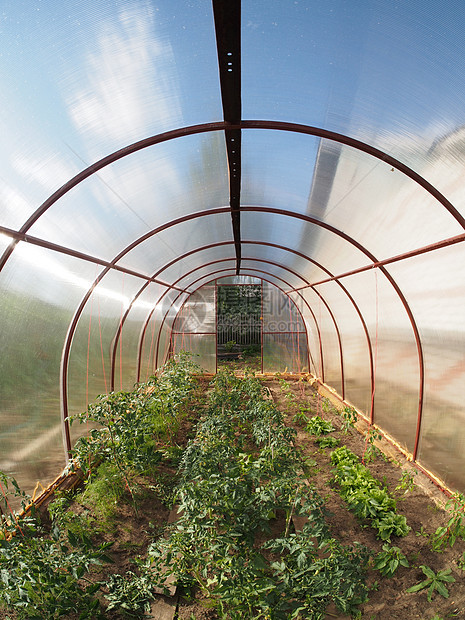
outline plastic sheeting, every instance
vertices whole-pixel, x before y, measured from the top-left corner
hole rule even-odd
[[[189,351],[195,356],[193,360],[206,372],[216,372],[216,288],[213,283],[200,288],[187,299],[175,319],[171,334],[171,349],[174,355],[182,350]]]

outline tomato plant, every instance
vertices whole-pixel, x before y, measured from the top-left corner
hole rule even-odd
[[[324,617],[324,610],[332,600],[342,612],[351,612],[368,597],[365,576],[369,554],[362,546],[343,546],[331,537],[325,518],[326,513],[323,500],[298,472],[300,468],[299,456],[293,445],[295,431],[284,424],[282,415],[271,401],[264,399],[260,383],[251,376],[242,380],[229,373],[219,373],[213,383],[208,410],[198,424],[195,438],[188,445],[181,462],[181,484],[178,491],[180,516],[168,538],[154,542],[149,551],[149,560],[146,569],[150,570],[156,584],[162,587],[168,573],[175,576],[179,585],[198,585],[205,597],[214,602],[221,618],[271,618]],[[283,533],[276,538],[271,538],[271,521],[276,513],[284,514]],[[294,533],[290,527],[292,514],[308,516],[308,521],[302,532]],[[264,535],[266,543],[257,543]]]

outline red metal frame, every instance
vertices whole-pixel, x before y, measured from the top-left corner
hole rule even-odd
[[[324,377],[324,372],[323,355],[321,339],[321,335],[316,318],[311,308],[305,298],[299,295],[307,307],[314,318],[319,338],[320,350],[320,357],[322,365],[322,377]],[[156,360],[156,364],[158,367],[159,349],[159,341],[161,334],[161,330],[168,315],[170,310],[170,307],[165,314],[159,329],[159,333],[157,341]],[[308,339],[308,335],[306,332],[307,348],[307,364],[310,369],[310,349]],[[275,283],[261,277],[261,280],[266,281],[280,290],[285,295],[286,295],[285,291]],[[286,281],[272,274],[258,270],[257,271],[278,279],[288,284]],[[206,265],[202,265],[181,277],[177,282],[193,272],[205,266]],[[197,279],[194,283],[196,283],[203,279],[208,277],[212,274],[208,274]],[[301,317],[302,322],[305,326],[305,322],[299,308],[295,305]],[[221,262],[224,260],[235,260],[232,258],[213,261],[210,264]],[[151,312],[144,326],[144,333],[150,319]],[[222,270],[218,270],[213,273],[219,273],[225,271],[229,271],[227,268]],[[171,307],[176,302],[180,295],[178,295],[173,301]],[[210,280],[199,286],[203,286],[214,280]],[[173,319],[173,326],[177,315]],[[182,310],[182,305],[177,314]],[[199,288],[198,286],[193,292]],[[187,299],[182,303],[184,304]],[[138,368],[140,365],[138,362]]]
[[[300,219],[321,226],[346,240],[356,247],[371,259],[377,262],[373,255],[360,244],[342,232],[309,216],[286,211],[279,209],[260,207],[243,207],[243,211],[252,211],[268,213],[275,213],[281,215]],[[164,224],[154,230],[147,233],[125,248],[110,264],[113,265],[135,247],[158,232],[189,220],[210,215],[215,215],[227,212],[228,208],[219,208],[191,214]],[[406,307],[408,306],[404,296],[391,276],[385,270],[383,266],[379,267],[391,282]],[[65,342],[64,354],[65,358],[64,367],[67,374],[67,365],[69,358],[69,348]],[[63,409],[62,413],[65,420],[67,417],[67,400],[63,399]],[[417,347],[419,350],[419,358],[421,347],[418,331],[415,324]],[[62,386],[63,393],[66,389],[66,384],[65,377],[62,373]],[[110,267],[106,267],[98,279],[99,281],[107,273]],[[424,373],[422,368],[420,371],[421,379],[421,383],[424,383]],[[409,316],[412,326],[415,322],[410,311]],[[423,384],[420,389],[421,399],[421,406],[423,397]],[[68,338],[74,334],[74,328],[72,334],[68,334]],[[421,354],[421,366],[423,362],[422,353]],[[78,310],[79,315],[83,310]],[[419,438],[419,430],[416,437]],[[286,283],[288,287],[290,283]]]
[[[261,129],[287,131],[311,135],[340,143],[364,152],[400,171],[422,187],[442,205],[461,226],[465,230],[465,219],[445,196],[424,178],[406,165],[380,150],[363,142],[342,134],[311,126],[275,121],[245,120],[237,123],[221,122],[204,124],[181,128],[150,137],[127,146],[99,160],[76,175],[55,192],[37,209],[13,236],[14,240],[0,258],[0,271],[3,269],[21,235],[27,232],[36,221],[56,202],[78,184],[108,165],[128,155],[148,147],[173,139],[195,134],[222,130]],[[379,268],[395,289],[405,308],[413,329],[417,346],[420,370],[419,406],[415,446],[413,455],[415,460],[417,452],[421,425],[424,385],[424,362],[420,336],[413,315],[403,294],[393,278],[389,274],[381,263],[372,256],[371,261],[379,264]],[[66,427],[67,413],[67,397],[66,393],[67,367],[70,345],[77,321],[82,302],[72,320],[63,349],[60,392],[62,396],[62,410],[63,422]],[[126,248],[105,268],[83,299],[87,300],[92,290],[110,268],[115,268],[118,261],[128,252],[156,232],[152,231]],[[322,222],[311,222],[334,232],[351,243],[356,243],[346,235]],[[183,222],[194,218],[198,215],[190,214],[178,220]],[[211,210],[208,214],[224,212],[230,209]],[[241,210],[261,210],[257,207],[242,207]],[[268,212],[276,213],[280,210],[262,208]],[[292,212],[293,217],[305,217]],[[70,435],[64,430],[65,439]],[[69,442],[67,438],[65,444],[69,449]],[[291,211],[282,213],[291,216]],[[367,255],[367,251],[358,246]]]
[[[325,267],[318,262],[301,252],[292,248],[278,244],[267,242],[248,240],[243,240],[241,244],[259,245],[276,248],[293,253],[313,264],[332,277],[348,297],[355,309],[361,321],[367,343],[369,358],[371,391],[373,391],[374,381],[374,366],[372,345],[371,340],[367,326],[363,316],[357,304],[347,289],[337,279],[333,278],[331,272]],[[230,241],[224,241],[206,245],[188,252],[172,260],[168,263],[155,274],[157,276],[165,270],[177,262],[198,252],[221,246],[229,245],[235,242]],[[321,334],[319,333],[318,322],[307,302],[307,305],[311,313],[319,334],[320,352],[320,359],[323,360],[321,342]],[[372,399],[370,409],[370,419],[373,424],[374,416],[374,403]],[[324,377],[323,363],[322,361],[322,373]],[[307,286],[298,288],[297,290],[301,290]],[[289,293],[297,289],[292,289]]]
[[[336,280],[336,282],[348,297],[356,311],[360,319],[365,335],[369,354],[371,390],[373,390],[374,380],[374,369],[372,345],[367,326],[363,316],[357,304],[349,292],[344,285]],[[248,240],[241,242],[245,245],[263,245],[278,248],[295,254],[315,265],[330,275],[332,275],[330,271],[313,259],[294,249],[284,246],[267,242],[261,242]],[[171,266],[175,263],[197,252],[215,247],[233,244],[233,241],[225,241],[204,246],[188,252],[169,262],[165,267],[158,270],[155,275],[158,276],[165,269]],[[316,318],[307,302],[305,302],[312,315],[315,324],[318,331],[320,347],[320,359],[323,361],[321,336]],[[120,334],[122,325],[118,329],[113,352],[112,359],[115,360],[117,342]],[[373,423],[374,416],[373,401],[371,401],[370,419]],[[141,294],[148,284],[148,283],[135,295],[133,302]],[[139,351],[138,360],[140,359],[142,338],[139,341]],[[140,363],[138,362],[138,380],[140,379]],[[114,381],[114,366],[112,366],[112,381]],[[307,348],[311,356],[310,347]],[[123,320],[124,321],[128,312],[127,312]],[[308,333],[307,335],[307,345],[308,343]],[[246,260],[253,260],[249,258]],[[176,282],[179,282],[181,278]]]
[[[307,331],[303,332],[298,332],[281,332],[288,334],[290,333],[295,334],[300,334],[304,333],[306,335],[307,345],[307,364],[310,369],[310,349],[308,339],[308,335]],[[283,295],[287,296],[284,290],[276,284],[267,279],[260,276],[260,280],[267,282],[271,285],[276,287]],[[214,280],[210,280],[201,284],[200,286],[196,287],[192,293],[193,293],[203,286],[209,284],[210,282],[217,281],[216,277]],[[303,324],[305,325],[305,322],[301,313],[297,305],[291,300],[300,316]],[[188,300],[186,299],[176,315],[173,319],[173,326],[175,322],[177,317],[182,310],[184,303]],[[167,317],[170,309],[168,309],[160,327],[159,333],[161,333],[161,329],[163,324]],[[229,269],[222,269],[220,270],[216,270],[213,274],[221,273],[227,271],[232,271]],[[259,270],[253,270],[251,271],[255,271],[269,275],[278,279],[282,279],[272,274],[267,274],[267,272],[262,272]],[[207,276],[202,276],[195,281],[195,284],[204,278],[211,276],[211,274]],[[263,373],[263,337],[262,340],[262,363],[261,368]],[[157,363],[158,365],[158,355],[159,353],[157,344],[157,351],[156,355]],[[248,273],[244,273],[240,275],[253,275]],[[173,301],[172,306],[179,297],[179,296]],[[304,298],[301,299],[305,302],[308,307],[308,305]],[[229,258],[230,261],[235,260],[234,258]],[[321,336],[320,338],[320,348],[321,346]],[[319,336],[320,334],[319,330],[317,326]],[[231,273],[232,276],[237,274]],[[223,262],[221,261],[215,261],[218,262]],[[272,332],[275,333],[280,333],[278,332]],[[281,281],[285,282],[284,280]]]

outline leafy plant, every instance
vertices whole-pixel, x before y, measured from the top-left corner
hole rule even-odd
[[[315,441],[321,449],[322,448],[329,448],[333,449],[339,445],[340,441],[338,438],[331,436],[323,436],[321,437],[316,437]]]
[[[377,537],[383,540],[390,541],[392,536],[403,537],[407,536],[411,528],[407,524],[405,516],[397,514],[392,511],[390,511],[373,521],[373,525],[378,531]]]
[[[284,379],[279,379],[279,383],[281,390],[282,394],[283,393],[286,404],[286,409],[289,410],[293,404],[294,398],[289,382]]]
[[[300,425],[303,425],[309,422],[309,419],[305,411],[301,410],[293,416],[293,421]]]
[[[331,455],[331,461],[335,466],[333,481],[339,486],[341,495],[348,504],[349,508],[361,519],[370,519],[373,527],[378,530],[377,537],[388,542],[392,536],[406,536],[410,529],[404,516],[397,514],[395,499],[389,495],[387,489],[382,487],[380,482],[373,477],[371,473],[345,445],[334,450]]]
[[[382,547],[382,551],[377,554],[373,566],[374,570],[379,570],[383,576],[391,577],[400,566],[409,567],[409,563],[406,557],[402,552],[399,547],[393,546],[392,547],[385,543]]]
[[[436,551],[440,551],[447,546],[453,547],[457,538],[465,538],[465,496],[459,493],[455,493],[446,504],[445,508],[449,515],[446,525],[442,527],[438,527],[434,534],[432,535],[431,540],[432,549]]]
[[[44,535],[38,530],[26,536],[17,535],[8,540],[0,540],[0,601],[16,612],[18,618],[52,619],[59,618],[78,611],[81,619],[101,617],[98,600],[94,595],[100,587],[100,583],[89,580],[86,576],[92,565],[98,565],[111,560],[105,553],[112,543],[106,543],[96,547],[90,539],[84,535],[77,537],[70,530],[64,531],[54,526],[51,537]]]
[[[381,452],[375,445],[375,441],[378,441],[382,439],[382,436],[378,430],[374,427],[370,426],[365,434],[365,446],[364,451],[362,457],[362,463],[369,462],[373,461],[375,458],[381,454]]]
[[[108,591],[104,597],[109,601],[108,610],[117,609],[121,611],[125,616],[135,618],[140,618],[142,614],[149,613],[151,608],[151,602],[154,598],[152,581],[151,577],[146,571],[139,575],[131,571],[127,571],[124,576],[118,574],[110,576],[105,584]]]
[[[87,411],[70,420],[85,423],[92,422],[94,426],[87,435],[78,440],[73,451],[73,456],[87,475],[91,473],[96,461],[109,463],[113,469],[111,476],[107,476],[109,484],[121,484],[129,491],[135,511],[137,511],[135,474],[143,474],[154,470],[158,462],[162,460],[164,453],[157,444],[162,439],[167,440],[169,445],[173,446],[175,433],[187,402],[196,387],[196,381],[193,375],[197,368],[190,355],[182,352],[179,356],[173,358],[154,376],[148,382],[137,385],[131,392],[113,392],[107,395],[101,395],[89,406]]]
[[[328,398],[323,398],[321,402],[322,408],[323,411],[327,413],[331,410],[332,406],[331,407],[331,403]]]
[[[411,491],[415,489],[415,481],[416,471],[403,471],[399,480],[398,484],[395,488],[395,490],[404,490],[404,495]]]
[[[365,580],[368,552],[361,546],[344,547],[330,537],[323,500],[296,472],[301,462],[292,442],[296,432],[284,425],[282,415],[272,402],[264,400],[261,385],[252,378],[241,379],[224,372],[217,375],[211,389],[209,406],[198,425],[195,438],[189,443],[181,462],[181,482],[178,492],[178,502],[181,512],[168,537],[157,540],[149,548],[149,568],[155,585],[162,588],[168,574],[175,575],[178,584],[189,587],[195,584],[216,607],[220,618],[273,618],[278,620],[299,617],[323,618],[326,606],[332,600],[342,612],[355,612],[357,605],[367,599]],[[258,549],[257,541],[262,532],[270,533],[270,523],[278,512],[285,515],[284,533]],[[293,514],[308,516],[308,521],[302,532],[292,533],[291,526]],[[323,550],[323,558],[319,557],[318,548]]]
[[[347,406],[342,410],[341,415],[343,421],[341,429],[344,434],[347,434],[350,428],[353,428],[358,420],[358,416],[355,409],[351,407]]]
[[[127,488],[126,481],[122,478],[118,469],[113,463],[105,462],[93,471],[91,476],[85,482],[85,486],[83,492],[78,496],[78,500],[85,505],[90,505],[98,518],[107,522],[111,520],[116,511],[117,503],[122,499]]]
[[[309,434],[317,436],[328,434],[334,431],[335,429],[331,423],[318,416],[313,416],[309,421],[306,427],[306,430]]]
[[[24,512],[30,502],[30,496],[23,491],[18,484],[15,478],[1,471],[0,472],[0,484],[2,491],[0,502],[0,541],[2,537],[6,539],[10,537],[18,528],[21,530],[21,526],[18,519],[17,513],[11,506],[12,499],[16,500],[16,504],[19,497],[21,506]],[[23,520],[23,525],[27,525],[27,520]]]
[[[424,580],[407,589],[406,592],[410,593],[419,591],[427,588],[427,598],[431,602],[434,591],[436,591],[445,598],[449,598],[449,592],[445,584],[449,584],[455,582],[455,578],[450,575],[451,569],[440,570],[436,573],[430,568],[422,564],[420,567],[427,578]]]

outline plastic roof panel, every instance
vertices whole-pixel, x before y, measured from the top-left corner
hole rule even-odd
[[[254,130],[243,131],[242,144],[242,181],[241,200],[245,204],[266,206],[272,204],[275,208],[290,209],[304,214],[307,210],[307,205],[314,175],[315,162],[320,140],[312,136],[280,131],[266,132]]]
[[[174,258],[201,247],[207,238],[215,243],[230,241],[232,237],[231,233],[230,214],[224,212],[194,218],[190,220],[181,222],[149,237],[143,242],[138,244],[118,262],[122,265],[131,268],[144,271],[148,276],[161,269]],[[164,280],[163,272],[160,279]],[[231,255],[231,250],[226,253]]]
[[[228,200],[226,153],[223,136],[213,132],[207,136],[201,135],[188,136],[153,146],[127,156],[104,168],[75,187],[49,208],[30,229],[30,233],[51,242],[69,246],[74,249],[111,260],[120,250],[144,234],[170,221],[190,213],[226,204]],[[208,184],[203,183],[206,178],[211,179]],[[71,221],[74,225],[70,227],[65,224]]]
[[[465,19],[464,3],[453,0],[442,5],[418,0],[393,5],[379,0],[362,0],[355,5],[347,0],[336,0],[332,2],[297,2],[292,4],[272,2],[265,6],[251,2],[244,2],[243,31],[244,56],[255,61],[244,65],[243,88],[244,117],[291,121],[325,128],[366,141],[400,158],[420,172],[428,160],[430,147],[464,122],[461,110],[465,89],[465,76],[457,68],[456,59],[465,55],[465,44],[460,31]]]

